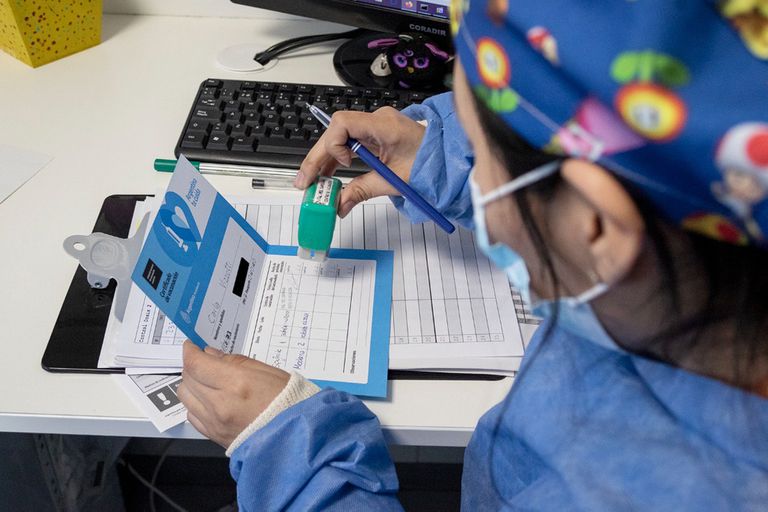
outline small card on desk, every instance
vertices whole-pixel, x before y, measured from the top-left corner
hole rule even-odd
[[[181,157],[146,239],[132,276],[133,281],[182,332],[200,347],[210,345],[228,353],[239,353],[287,370],[295,370],[318,383],[365,396],[386,396],[393,258],[391,251],[351,250],[333,250],[325,263],[301,260],[296,255],[296,247],[270,245],[254,229],[185,158]]]

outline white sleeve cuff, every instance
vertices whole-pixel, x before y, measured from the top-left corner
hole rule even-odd
[[[296,404],[312,396],[321,390],[319,387],[296,372],[291,372],[291,376],[286,386],[260,415],[238,435],[226,450],[226,456],[230,457],[233,452],[249,437],[255,432],[265,426],[273,419],[283,411]]]

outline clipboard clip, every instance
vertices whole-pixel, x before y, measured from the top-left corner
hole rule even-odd
[[[131,286],[131,276],[142,247],[145,233],[148,225],[149,212],[142,219],[134,235],[128,238],[121,238],[99,232],[95,232],[88,235],[73,235],[66,238],[63,243],[64,249],[67,253],[76,259],[87,273],[87,279],[90,286],[95,289],[105,289],[109,284],[110,279],[115,279],[117,286],[114,302],[114,313],[118,320],[122,321],[125,311]]]

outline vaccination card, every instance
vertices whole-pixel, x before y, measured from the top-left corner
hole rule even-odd
[[[185,336],[202,348],[209,345],[228,353],[242,354],[286,370],[296,371],[319,384],[366,396],[386,396],[393,260],[392,251],[341,249],[331,251],[328,260],[322,263],[298,258],[296,246],[270,245],[204,177],[182,156],[159,206],[132,275],[133,281],[152,304]],[[125,355],[152,358],[155,331],[149,326],[137,330],[133,346]],[[168,353],[158,343],[158,357],[166,357]]]

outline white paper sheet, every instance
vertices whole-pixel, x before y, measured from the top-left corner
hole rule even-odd
[[[268,272],[261,280],[262,288],[256,320],[249,328],[248,345],[243,353],[281,369],[294,370],[311,379],[334,380],[363,383],[368,381],[368,360],[370,356],[371,325],[374,285],[375,261],[329,260],[323,264],[287,257],[269,257]]]
[[[10,196],[45,166],[52,158],[51,156],[14,147],[0,144],[0,203]]]
[[[177,396],[177,390],[182,380],[180,375],[112,375],[141,411],[145,413],[159,431],[162,432],[185,421],[187,417],[187,411]]]
[[[394,368],[446,368],[465,357],[488,358],[488,368],[509,371],[520,362],[503,361],[501,365],[492,360],[499,357],[522,358],[525,345],[538,324],[523,303],[519,295],[512,292],[503,271],[496,269],[476,247],[472,232],[460,228],[450,237],[431,223],[413,224],[398,212],[387,198],[379,198],[357,207],[345,218],[338,221],[332,247],[393,250],[395,254],[393,289],[393,308],[390,338],[390,366]],[[296,244],[299,205],[283,197],[269,198],[238,197],[230,199],[243,216],[271,243]]]

